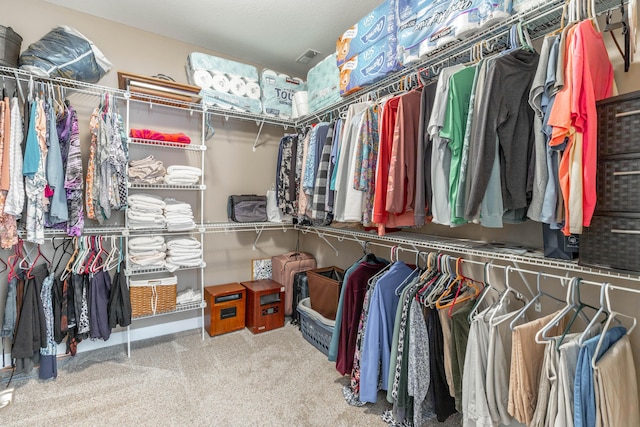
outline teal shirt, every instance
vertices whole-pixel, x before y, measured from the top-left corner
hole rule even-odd
[[[38,110],[36,101],[31,101],[29,124],[26,140],[22,172],[24,176],[33,177],[38,170],[40,158],[40,151],[37,134],[36,133],[36,125]]]

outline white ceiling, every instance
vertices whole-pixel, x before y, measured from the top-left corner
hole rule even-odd
[[[307,71],[321,59],[335,51],[335,40],[347,29],[384,1],[381,0],[163,0],[45,0],[52,3],[199,46],[242,61],[256,63],[284,73],[305,78]],[[296,63],[295,59],[309,48],[322,52],[308,65]]]

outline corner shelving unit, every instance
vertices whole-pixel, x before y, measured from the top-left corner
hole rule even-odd
[[[178,236],[197,236],[202,248],[201,261],[199,265],[180,267],[171,271],[166,268],[132,268],[127,257],[125,274],[129,279],[137,275],[159,273],[178,273],[189,270],[198,270],[199,280],[200,300],[176,305],[175,310],[160,313],[133,317],[133,321],[148,318],[193,310],[200,310],[200,317],[202,340],[205,336],[204,311],[206,305],[204,298],[204,272],[206,265],[204,261],[204,230],[201,225],[204,217],[204,192],[207,188],[204,184],[205,176],[204,160],[207,149],[205,142],[205,131],[206,115],[202,105],[194,104],[169,102],[164,99],[150,96],[140,99],[140,94],[136,93],[134,99],[127,89],[125,93],[126,105],[126,123],[127,135],[131,127],[132,103],[148,103],[151,109],[155,105],[159,108],[171,108],[200,114],[199,127],[200,140],[197,144],[186,144],[135,138],[128,138],[129,149],[146,148],[143,152],[166,150],[181,152],[191,152],[199,155],[199,166],[202,173],[199,180],[200,184],[188,185],[154,184],[144,184],[128,183],[128,190],[155,191],[188,192],[198,191],[197,201],[198,209],[192,208],[196,225],[193,229],[172,231],[165,228],[130,228],[128,218],[125,218],[126,230],[126,242],[133,237],[147,235]],[[131,325],[127,329],[127,349],[130,356],[130,333]],[[180,289],[181,282],[178,278],[178,293]]]

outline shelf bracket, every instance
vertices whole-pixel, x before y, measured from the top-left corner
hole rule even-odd
[[[256,246],[259,240],[264,229],[264,225],[262,225],[258,230],[258,226],[255,227],[255,230],[257,234],[256,238],[252,247],[252,250],[256,251]]]
[[[260,126],[252,149],[254,153],[259,145],[258,142],[262,131],[265,120],[263,119],[260,124]]]
[[[318,233],[318,235],[329,247],[335,251],[336,256],[339,256],[339,252],[337,248],[330,242],[328,240],[322,232],[322,234]]]

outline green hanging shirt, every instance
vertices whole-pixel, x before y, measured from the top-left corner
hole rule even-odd
[[[449,90],[447,100],[447,106],[444,125],[440,132],[440,137],[448,140],[448,146],[451,152],[451,164],[449,176],[449,196],[451,211],[451,224],[462,224],[466,222],[464,219],[455,215],[455,210],[458,188],[462,151],[467,123],[467,117],[469,110],[469,105],[476,69],[476,65],[466,67],[452,75],[450,79]]]

